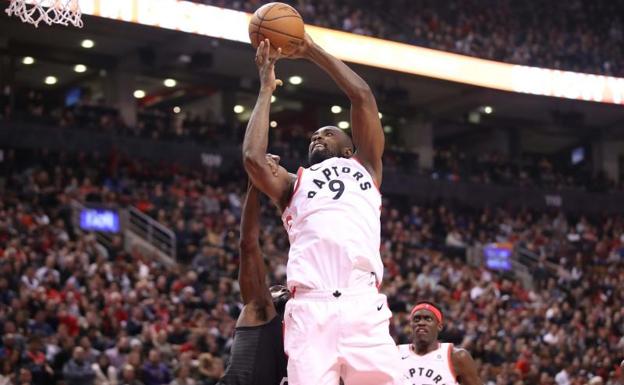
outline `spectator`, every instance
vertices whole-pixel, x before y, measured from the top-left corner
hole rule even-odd
[[[24,368],[20,368],[19,370],[19,374],[16,383],[15,381],[15,385],[32,385],[33,383],[32,378],[32,374],[29,369]]]
[[[84,358],[85,353],[83,348],[79,346],[74,348],[72,357],[63,369],[63,375],[67,385],[95,385],[95,373],[88,362]]]
[[[219,359],[214,357],[209,353],[202,353],[198,359],[199,363],[198,372],[198,381],[200,385],[215,385],[219,379],[222,377],[224,370],[223,362]]]
[[[117,370],[114,366],[110,364],[109,358],[104,352],[98,356],[97,362],[92,364],[92,368],[95,373],[95,385],[118,385]]]
[[[189,377],[190,373],[190,370],[188,366],[184,365],[177,369],[176,378],[172,381],[171,381],[170,385],[196,385],[196,382],[193,378]]]
[[[130,342],[128,336],[121,336],[118,340],[115,346],[109,349],[105,352],[109,358],[111,365],[120,370],[124,365],[126,361],[128,353],[130,352]]]
[[[119,383],[119,385],[144,385],[140,380],[136,379],[135,368],[131,365],[127,364],[123,366],[123,367],[121,379]]]
[[[142,371],[142,378],[145,385],[168,385],[171,381],[171,375],[170,371],[165,364],[161,362],[160,357],[160,352],[156,349],[150,349],[149,354],[148,361],[144,365]]]

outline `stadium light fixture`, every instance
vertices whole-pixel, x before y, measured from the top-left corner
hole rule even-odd
[[[393,131],[393,127],[389,125],[387,125],[383,127],[384,132],[388,134],[392,133]]]
[[[331,112],[335,114],[338,114],[342,112],[342,107],[338,105],[333,105],[331,108]]]
[[[140,89],[138,89],[133,92],[133,96],[137,99],[141,99],[145,97],[146,95],[145,91]]]
[[[271,121],[270,123],[270,127],[272,128],[276,128],[278,124],[276,121]]]
[[[78,73],[82,73],[86,72],[87,68],[85,65],[81,64],[78,64],[74,66],[74,71]]]
[[[341,121],[339,122],[338,123],[338,127],[343,130],[345,130],[349,128],[350,127],[350,123],[347,121]]]
[[[93,48],[95,44],[93,40],[89,39],[83,39],[81,43],[81,47],[88,49]]]
[[[303,81],[302,77],[298,76],[292,76],[288,79],[290,84],[295,85],[300,85]]]
[[[58,80],[57,77],[50,75],[51,76],[46,76],[44,80],[44,83],[48,85],[52,85],[56,84]]]
[[[383,118],[383,114],[380,112],[378,112],[378,116],[380,120],[381,119]]]
[[[173,112],[176,114],[180,113],[181,112],[181,108],[178,106],[174,106],[173,108]]]
[[[271,97],[271,103],[274,103],[276,100],[276,98],[273,94]]]
[[[31,65],[35,63],[35,59],[33,57],[27,56],[22,59],[22,64],[27,65]]]
[[[492,114],[493,112],[493,108],[490,106],[484,106],[483,108],[483,112],[486,114]]]
[[[233,110],[236,114],[240,114],[245,111],[245,108],[241,105],[235,105],[233,109]]]
[[[177,81],[174,79],[168,78],[163,81],[163,83],[164,85],[169,88],[175,87],[177,85]]]

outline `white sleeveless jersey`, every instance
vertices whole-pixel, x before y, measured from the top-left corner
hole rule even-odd
[[[283,212],[282,219],[289,236],[290,248],[287,269],[288,288],[300,286],[312,289],[334,289],[379,284],[383,275],[383,267],[380,255],[380,221],[381,195],[370,174],[361,163],[354,159],[334,157],[307,168],[300,168],[290,204]]]
[[[416,354],[411,348],[411,344],[398,345],[400,351],[403,368],[404,380],[402,385],[458,385],[452,364],[451,357],[453,349],[453,344],[447,343],[441,343],[437,349],[422,356]]]

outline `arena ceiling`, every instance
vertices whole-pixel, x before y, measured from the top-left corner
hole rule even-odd
[[[60,81],[50,88],[62,88],[105,76],[119,67],[139,74],[137,82],[149,93],[163,93],[162,78],[178,79],[178,87],[213,86],[248,91],[252,96],[257,86],[257,75],[253,60],[253,51],[249,45],[162,29],[85,16],[85,27],[81,29],[45,25],[35,28],[0,12],[0,51],[2,55],[14,58],[14,71],[3,73],[3,77],[14,73],[16,83],[38,88],[46,87],[41,83],[47,74],[55,73]],[[509,93],[355,65],[357,71],[374,87],[381,110],[400,116],[425,114],[435,119],[461,119],[484,106],[492,106],[494,113],[486,119],[503,124],[521,124],[525,122],[554,129],[561,134],[581,135],[598,130],[610,136],[624,137],[624,106]],[[345,102],[340,92],[327,76],[308,62],[284,60],[277,66],[278,76],[284,79],[297,74],[305,78],[302,85],[277,91],[304,102],[311,99],[331,103]],[[36,58],[36,65],[25,66],[20,62],[25,55]],[[91,39],[96,43],[92,49],[85,49],[80,46],[82,39]],[[76,73],[73,69],[77,63],[87,65],[87,72]]]

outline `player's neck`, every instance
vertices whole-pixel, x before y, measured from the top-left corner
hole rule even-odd
[[[418,355],[422,356],[427,354],[438,349],[440,345],[438,341],[437,340],[430,343],[422,342],[415,342],[411,344],[410,348]]]

